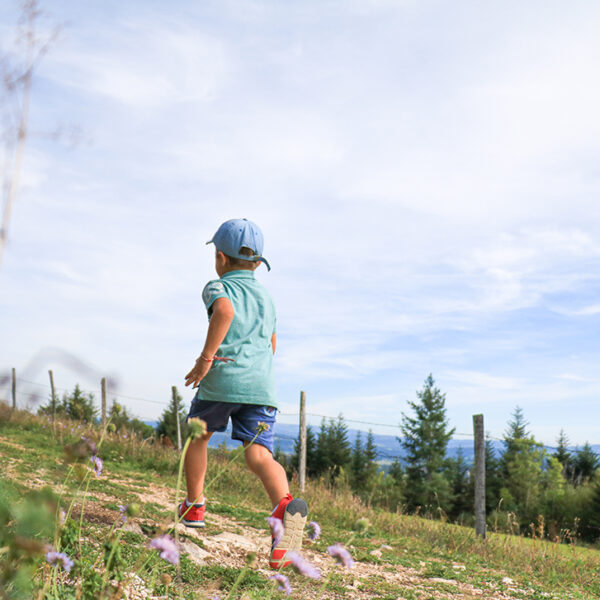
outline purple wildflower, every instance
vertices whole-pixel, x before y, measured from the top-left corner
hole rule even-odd
[[[281,539],[284,533],[284,529],[282,520],[278,518],[270,516],[266,519],[269,525],[271,530],[271,534],[273,541],[272,547],[275,548]]]
[[[46,560],[50,565],[55,566],[59,566],[59,564],[62,564],[63,569],[69,573],[74,564],[74,562],[64,553],[53,551],[49,551],[46,555]]]
[[[160,557],[172,564],[177,564],[179,561],[179,552],[174,540],[167,534],[153,539],[149,542],[149,547],[160,551]]]
[[[297,569],[299,573],[307,577],[315,579],[319,579],[321,575],[320,571],[311,564],[306,560],[298,553],[293,551],[286,552],[285,559],[286,559],[291,561],[293,566]]]
[[[312,541],[316,541],[320,536],[321,532],[321,528],[319,524],[316,522],[312,521],[308,523],[309,532],[308,530],[308,538]]]
[[[289,582],[288,577],[279,573],[269,577],[270,580],[275,580],[278,584],[278,590],[284,592],[287,597],[291,594],[292,589]]]
[[[119,517],[118,522],[124,524],[127,520],[127,516],[128,506],[126,505],[118,505],[119,512],[121,513],[121,516]]]
[[[60,524],[63,525],[65,524],[66,519],[66,515],[65,511],[61,508],[59,512],[59,516]]]
[[[335,544],[327,548],[328,553],[333,557],[341,564],[348,568],[353,568],[354,562],[350,554],[346,548],[340,544]]]
[[[90,459],[94,465],[93,468],[97,478],[101,475],[103,468],[103,461],[99,456],[94,455]]]

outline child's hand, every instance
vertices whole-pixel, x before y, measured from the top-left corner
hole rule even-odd
[[[213,363],[202,359],[203,358],[198,358],[194,367],[185,377],[186,382],[185,385],[188,386],[193,383],[193,388],[197,387],[200,382],[206,375],[210,369]]]

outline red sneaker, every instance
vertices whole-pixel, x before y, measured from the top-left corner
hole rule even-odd
[[[205,501],[200,504],[194,504],[187,507],[187,501],[185,501],[179,505],[178,514],[181,523],[188,527],[200,528],[205,527],[204,517],[205,511]]]
[[[291,564],[291,561],[284,559],[288,551],[300,552],[304,527],[307,519],[308,509],[306,502],[302,499],[292,499],[291,495],[287,494],[280,502],[271,515],[283,521],[284,533],[275,547],[272,544],[270,560],[269,564],[271,568],[280,569]]]

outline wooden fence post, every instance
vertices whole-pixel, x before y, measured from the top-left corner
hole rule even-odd
[[[485,477],[485,447],[484,424],[484,418],[482,414],[473,415],[475,462],[474,460],[475,482],[475,529],[478,536],[485,538],[486,534],[486,500]]]
[[[12,368],[12,409],[16,411],[16,372],[15,368]]]
[[[101,380],[101,423],[103,430],[106,426],[106,379],[104,376]]]
[[[53,375],[53,370],[48,371],[49,374],[51,390],[52,408],[52,419],[53,431],[55,427],[56,407],[56,399],[54,382]]]
[[[172,395],[175,412],[176,421],[177,429],[177,446],[180,453],[182,449],[181,428],[179,409],[179,403],[177,395],[177,390],[176,386],[172,386]]]
[[[307,440],[306,437],[306,395],[304,391],[301,391],[300,396],[300,423],[299,440],[300,444],[299,461],[299,486],[301,491],[304,493],[306,481],[306,454],[307,450],[306,445]]]

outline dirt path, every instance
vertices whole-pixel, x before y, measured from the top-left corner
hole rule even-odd
[[[405,600],[400,590],[411,589],[414,598],[419,597],[425,599],[464,600],[476,598],[480,600],[513,600],[527,597],[526,590],[522,596],[514,589],[509,593],[481,589],[452,579],[429,578],[421,575],[419,570],[396,565],[356,562],[351,570],[345,569],[341,571],[334,559],[320,551],[313,550],[310,540],[305,540],[302,552],[303,556],[320,570],[325,579],[330,573],[344,574],[345,593],[344,598],[355,600],[369,600],[378,595],[372,591],[383,581],[390,592],[394,589],[398,590],[397,600]],[[212,513],[208,506],[207,521],[222,532],[212,535],[204,530],[178,526],[178,531],[181,535],[198,541],[200,546],[189,540],[183,542],[183,548],[191,560],[199,564],[218,564],[239,568],[245,566],[248,553],[256,553],[256,566],[253,570],[269,577],[274,573],[268,567],[270,539],[266,526],[262,530],[254,528],[231,517]],[[148,493],[154,502],[168,510],[172,510],[174,493],[172,489],[151,484]],[[292,597],[302,599],[333,598],[337,596],[323,594],[320,584],[294,592]],[[383,558],[393,549],[384,545],[378,550],[374,550],[375,556]],[[457,564],[452,566],[457,572],[465,569],[464,565]],[[438,590],[441,584],[444,589],[443,593]],[[142,501],[149,497],[145,493]]]

